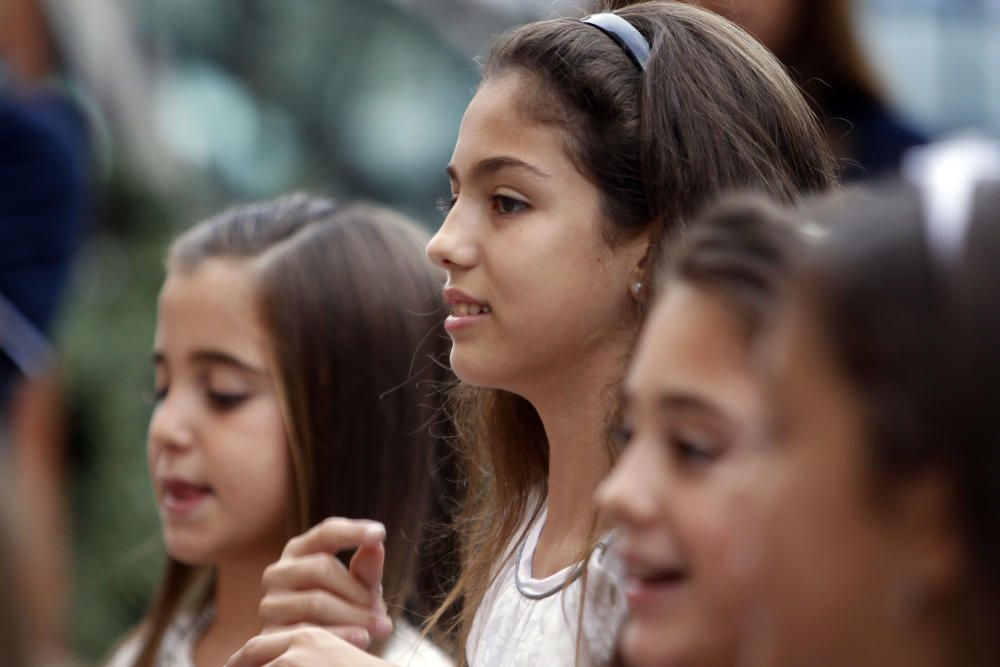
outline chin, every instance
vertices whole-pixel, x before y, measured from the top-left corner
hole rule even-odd
[[[663,628],[659,633],[653,632],[654,628],[644,627],[642,623],[632,620],[627,623],[622,632],[619,644],[619,652],[625,664],[629,667],[669,667],[677,664],[676,657],[664,643]]]
[[[454,344],[450,356],[450,362],[451,368],[457,378],[463,383],[478,387],[496,389],[505,389],[499,376],[502,374],[500,369],[501,363],[498,359],[484,355],[472,353],[468,350],[459,349]]]
[[[164,535],[164,541],[167,553],[170,558],[183,564],[195,567],[215,564],[215,560],[212,554],[205,547],[204,541],[193,539]]]
[[[661,623],[638,623],[634,621],[628,621],[622,632],[619,642],[619,652],[626,667],[704,667],[729,664],[716,662],[705,655],[699,655],[699,651],[687,642],[681,640]]]

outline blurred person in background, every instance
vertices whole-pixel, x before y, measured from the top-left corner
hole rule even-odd
[[[829,226],[830,234],[796,280],[788,314],[781,323],[772,390],[774,444],[762,449],[760,470],[742,505],[749,510],[742,524],[755,557],[755,588],[760,620],[752,664],[770,667],[886,667],[985,667],[1000,664],[1000,469],[998,390],[1000,386],[1000,306],[995,296],[1000,274],[1000,153],[993,154],[992,184],[963,185],[952,177],[977,159],[971,154],[957,155],[920,187],[900,186],[823,202],[804,214]]]
[[[260,604],[263,591],[282,586],[296,569],[273,565],[289,538],[318,525],[287,545],[288,554],[319,550],[332,555],[357,545],[325,541],[326,517],[368,517],[374,521],[336,519],[369,554],[346,567],[333,559],[321,579],[348,581],[352,601],[363,605],[344,637],[392,661],[419,667],[446,667],[452,663],[403,619],[404,609],[419,608],[420,545],[433,508],[438,443],[429,429],[439,418],[441,386],[450,378],[440,360],[446,351],[438,331],[445,314],[438,298],[442,275],[422,252],[429,237],[414,223],[386,209],[368,205],[337,205],[325,199],[295,195],[230,209],[182,234],[171,246],[160,296],[154,345],[155,401],[148,432],[148,459],[168,560],[158,593],[142,625],[110,656],[109,667],[217,667],[266,623],[294,624],[302,619]],[[309,590],[284,592],[290,607],[312,608]]]
[[[40,635],[39,644],[55,657],[65,652],[65,617],[70,584],[65,488],[66,470],[65,413],[59,367],[50,339],[62,294],[69,278],[71,261],[78,246],[88,204],[89,130],[80,106],[55,80],[60,74],[59,55],[43,4],[30,0],[6,0],[0,7],[0,428],[7,432],[5,457],[9,457],[15,488],[13,500],[18,516],[32,515],[23,522],[27,553],[28,613]]]
[[[863,49],[854,24],[854,0],[687,0],[706,7],[738,23],[767,46],[788,68],[812,104],[826,130],[835,153],[842,161],[842,178],[848,181],[871,177],[898,169],[902,155],[908,148],[924,143],[925,137],[901,119],[893,109],[879,80]]]
[[[13,519],[9,509],[7,486],[0,493],[0,653],[4,667],[29,667],[29,638],[23,613],[23,581],[20,575],[23,563],[17,548]],[[0,467],[0,481],[6,481],[7,471]]]

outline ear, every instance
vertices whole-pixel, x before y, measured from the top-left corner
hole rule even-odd
[[[642,250],[642,254],[634,266],[630,275],[630,291],[634,299],[641,302],[647,299],[652,287],[652,274],[650,270],[654,253],[654,244],[645,238],[638,244],[638,248]]]

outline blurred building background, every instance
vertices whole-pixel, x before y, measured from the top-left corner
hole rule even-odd
[[[163,276],[161,259],[167,240],[184,227],[229,204],[303,189],[344,198],[372,198],[406,211],[432,228],[440,221],[433,203],[449,192],[444,172],[464,109],[479,78],[475,61],[492,34],[523,21],[576,10],[587,3],[546,0],[227,0],[39,0],[59,56],[58,86],[70,91],[92,124],[92,194],[85,235],[54,338],[61,358],[63,389],[56,401],[66,420],[65,485],[69,514],[72,591],[66,596],[67,641],[84,660],[96,660],[142,613],[159,570],[161,556],[155,512],[145,466],[144,443],[152,381],[149,362],[156,294]],[[903,118],[930,136],[970,126],[1000,136],[1000,0],[863,0],[856,17],[867,50]]]
[[[1000,0],[865,0],[859,4],[858,23],[866,48],[898,108],[914,123],[932,135],[967,128],[978,128],[997,136],[1000,132]]]

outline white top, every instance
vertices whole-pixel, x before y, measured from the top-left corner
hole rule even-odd
[[[542,579],[532,577],[532,565],[537,544],[548,513],[545,509],[529,529],[522,544],[495,579],[476,614],[466,647],[467,660],[470,667],[557,667],[564,666],[597,667],[609,664],[613,656],[617,635],[627,612],[619,568],[614,565],[612,553],[608,549],[612,535],[605,536],[591,554],[588,563],[586,600],[582,622],[582,634],[578,632],[581,596],[583,585],[579,563]],[[577,635],[580,634],[578,662],[577,657]]]
[[[207,628],[213,617],[213,610],[209,608],[198,614],[181,612],[167,630],[162,641],[156,667],[195,667],[193,655],[195,643]],[[397,621],[395,630],[386,647],[382,657],[391,663],[400,667],[453,667],[453,661],[429,640],[421,638],[419,631],[404,621]],[[106,663],[104,667],[132,667],[141,649],[140,634],[135,633],[121,644]]]

